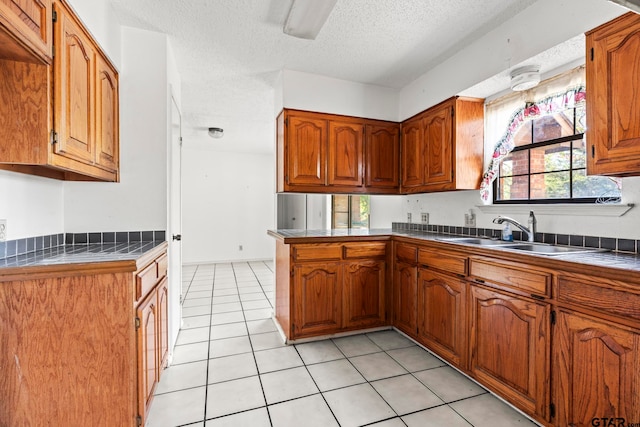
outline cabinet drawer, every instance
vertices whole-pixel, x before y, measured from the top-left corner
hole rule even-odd
[[[167,255],[162,255],[162,256],[158,258],[155,262],[157,266],[157,278],[160,279],[166,276],[168,268],[168,259]]]
[[[158,270],[155,262],[154,262],[143,269],[136,277],[136,300],[139,300],[150,292],[156,284],[158,279]]]
[[[537,295],[543,295],[550,296],[550,287],[552,278],[550,273],[529,268],[525,265],[521,265],[494,260],[475,258],[470,258],[470,276],[483,283],[486,281],[498,285],[502,285],[522,291],[526,293],[533,293]]]
[[[386,255],[386,242],[373,242],[369,243],[362,243],[344,244],[344,259],[361,258],[382,257]]]
[[[559,302],[572,303],[582,306],[590,307],[602,312],[634,319],[640,320],[640,295],[628,291],[615,283],[604,280],[600,282],[591,281],[586,278],[578,277],[574,277],[559,275],[556,296]]]
[[[396,258],[397,260],[415,264],[417,261],[417,247],[409,245],[401,244],[396,244]]]
[[[467,257],[434,249],[420,249],[418,253],[418,262],[423,265],[445,271],[464,276],[467,276],[467,267],[468,261]]]
[[[293,256],[296,261],[315,260],[342,260],[342,245],[323,245],[319,244],[317,245],[307,245],[295,246],[293,249]]]

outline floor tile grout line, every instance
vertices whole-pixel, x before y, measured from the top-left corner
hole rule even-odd
[[[267,400],[266,395],[260,374],[260,370],[258,365],[253,346],[253,342],[251,340],[246,318],[244,311],[244,307],[241,299],[240,303],[242,310],[245,327],[247,331],[247,336],[256,369],[257,375],[261,390],[266,409],[267,414],[270,426],[274,427],[273,426],[271,415],[268,409],[268,404]],[[235,269],[232,262],[231,266],[234,273],[234,279],[236,276]],[[237,284],[237,277],[236,279],[236,286]]]
[[[211,349],[211,344],[209,339],[209,344],[207,347],[207,357],[205,379],[205,396],[204,403],[203,424],[207,418],[208,394],[208,385]],[[212,286],[211,291],[211,295],[212,301],[215,288],[215,274],[217,270],[217,264],[214,264],[213,271]],[[213,316],[212,310],[210,310],[209,326],[208,337],[211,338],[211,330],[212,326]]]

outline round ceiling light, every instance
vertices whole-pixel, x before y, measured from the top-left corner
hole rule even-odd
[[[540,81],[540,77],[539,66],[535,65],[531,65],[518,68],[511,71],[511,89],[515,91],[523,91],[534,87],[538,85]]]
[[[216,127],[212,127],[208,129],[208,133],[210,137],[217,139],[222,138],[224,134],[224,130],[221,128]]]

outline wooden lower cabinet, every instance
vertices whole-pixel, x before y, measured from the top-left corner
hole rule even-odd
[[[403,262],[396,262],[393,279],[393,296],[394,300],[393,305],[394,326],[410,336],[415,337],[417,333],[417,307],[418,269],[416,265]]]
[[[467,320],[466,312],[467,306],[466,301],[468,284],[460,279],[422,268],[418,272],[417,306],[418,340],[423,343],[440,356],[462,369],[466,369],[467,363]]]
[[[548,420],[549,407],[550,369],[550,305],[509,294],[471,285],[470,330],[470,346],[471,350],[470,373],[485,386],[499,394],[525,412],[539,419]]]
[[[383,325],[385,321],[386,264],[384,260],[367,260],[351,262],[344,266],[344,326],[348,328],[357,327],[371,327]]]
[[[624,425],[619,422],[623,419],[627,424],[640,422],[640,330],[629,328],[573,311],[561,309],[558,313],[555,327],[553,364],[554,380],[554,401],[556,408],[556,425],[563,426]],[[602,418],[615,419],[615,424],[603,423]]]
[[[293,295],[294,317],[293,326],[294,334],[298,336],[308,335],[327,334],[333,333],[342,327],[342,265],[338,263],[306,263],[299,265],[295,265],[293,269],[294,273]]]
[[[166,242],[135,260],[119,261],[0,269],[0,426],[144,426],[146,413],[163,364],[159,350],[167,346],[167,294]]]

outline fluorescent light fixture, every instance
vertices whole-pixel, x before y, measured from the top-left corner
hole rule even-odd
[[[523,91],[534,87],[539,84],[540,80],[539,66],[533,65],[525,66],[515,69],[511,73],[511,89],[515,91]]]
[[[212,127],[208,129],[208,133],[210,137],[217,139],[222,138],[224,134],[224,130],[222,128]]]
[[[314,40],[317,36],[338,0],[294,0],[283,28],[284,33],[296,37],[305,39]]]
[[[640,0],[608,0],[610,1],[626,8],[637,13],[640,13]]]

